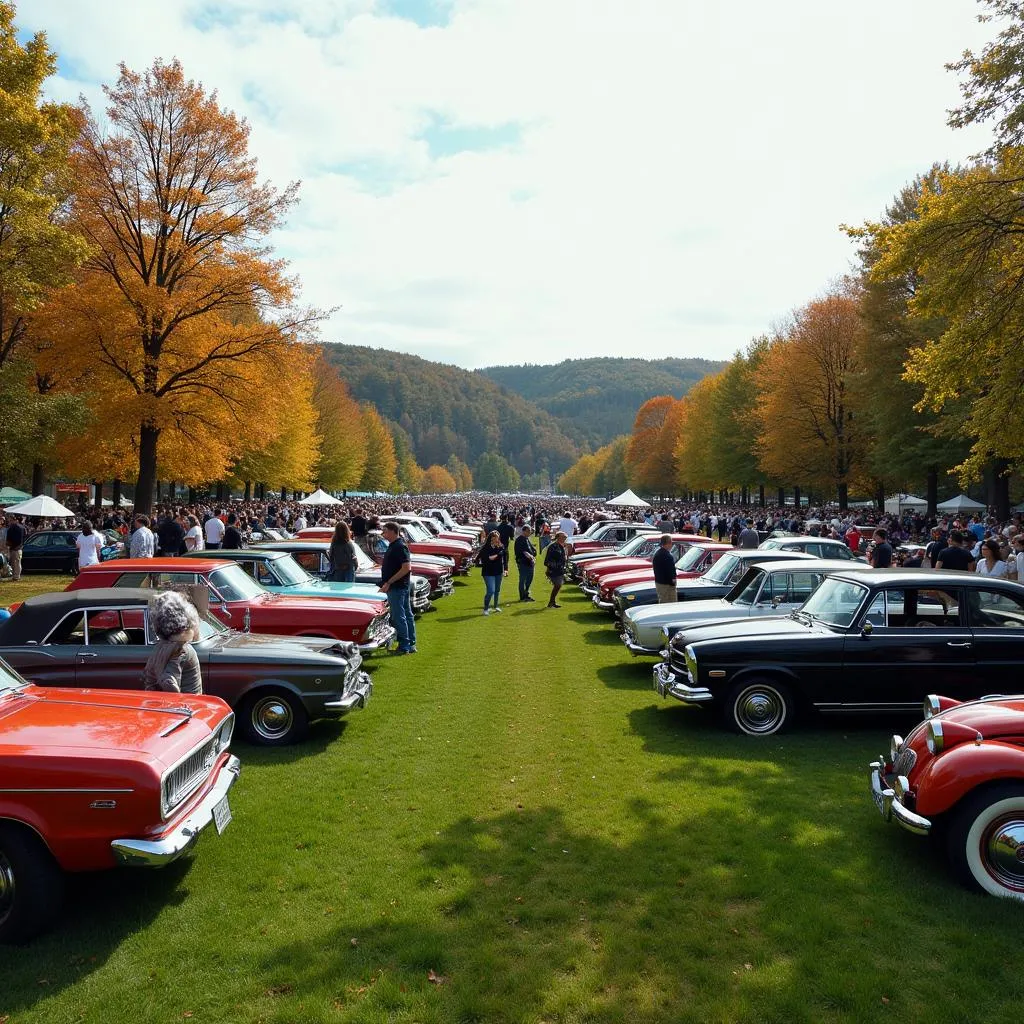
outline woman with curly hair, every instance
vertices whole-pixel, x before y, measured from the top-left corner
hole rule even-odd
[[[196,607],[176,591],[165,591],[155,595],[149,602],[149,623],[157,641],[146,664],[143,677],[145,689],[193,694],[202,694],[202,679],[198,657],[190,643],[200,637],[199,615]]]

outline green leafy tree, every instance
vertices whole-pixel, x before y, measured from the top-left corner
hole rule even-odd
[[[487,452],[482,455],[478,461],[474,471],[474,478],[477,489],[498,492],[518,491],[520,484],[520,475],[507,459],[497,453]]]

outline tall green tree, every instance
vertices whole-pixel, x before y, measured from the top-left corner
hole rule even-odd
[[[487,452],[480,456],[473,474],[476,488],[487,491],[502,492],[517,491],[520,485],[520,476],[518,472],[509,461],[499,454],[492,452]]]

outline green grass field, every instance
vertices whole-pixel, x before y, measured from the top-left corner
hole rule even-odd
[[[370,706],[344,723],[319,723],[304,746],[271,752],[235,744],[245,769],[231,797],[235,820],[222,837],[204,835],[192,859],[161,873],[119,872],[75,880],[62,925],[27,948],[0,950],[0,1019],[10,1024],[75,1021],[364,1022],[994,1021],[1015,1016],[1022,992],[1018,937],[1024,909],[957,888],[929,843],[880,822],[868,795],[865,765],[906,722],[839,723],[759,742],[723,733],[709,713],[660,700],[651,688],[650,662],[630,660],[605,618],[567,589],[560,611],[509,601],[503,614],[481,617],[482,582],[474,576],[419,622],[419,655],[371,660],[375,690]]]

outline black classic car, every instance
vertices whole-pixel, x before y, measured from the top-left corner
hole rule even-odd
[[[758,549],[736,549],[721,556],[703,575],[693,578],[679,579],[677,586],[677,597],[678,601],[700,600],[725,597],[741,579],[751,562],[760,562],[808,559],[814,556],[799,552],[785,551],[766,551]],[[649,582],[631,584],[615,589],[613,614],[617,622],[622,622],[625,610],[646,604],[659,603],[653,579]]]
[[[22,548],[22,572],[27,573],[65,573],[76,574],[78,570],[78,552],[76,541],[80,534],[79,530],[46,530],[36,532],[27,538]],[[123,540],[114,530],[99,531],[103,541],[100,558],[106,560],[122,556],[126,547]]]
[[[731,729],[750,735],[771,735],[790,725],[798,713],[915,712],[928,693],[937,691],[955,700],[969,700],[991,693],[1019,691],[1024,658],[1024,586],[967,572],[853,568],[830,575],[800,608],[784,619],[763,619],[691,630],[669,642],[668,660],[654,668],[654,685],[659,694],[690,704],[711,705]]]
[[[202,671],[204,692],[223,699],[236,710],[239,727],[249,741],[264,745],[282,745],[299,741],[306,733],[310,719],[342,716],[364,706],[373,691],[369,676],[361,670],[362,657],[355,644],[327,639],[242,633],[229,629],[210,615],[201,615],[202,638],[193,643]],[[141,689],[143,669],[154,641],[147,618],[151,590],[128,588],[97,588],[42,595],[25,600],[8,620],[0,621],[0,657],[26,678],[40,686]]]

